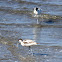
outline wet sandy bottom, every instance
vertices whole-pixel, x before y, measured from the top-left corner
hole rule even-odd
[[[17,47],[16,48],[17,44],[13,45],[15,44],[11,45],[0,44],[0,61],[3,62],[9,62],[7,61],[12,62],[42,62],[40,61],[44,62],[42,61],[49,62],[53,62],[51,61],[56,62],[60,61],[61,62],[62,58],[62,47],[58,46],[52,46],[48,47],[50,46],[45,46],[41,45],[33,46],[31,47],[33,55],[28,53],[30,52],[29,51],[28,47],[23,47],[20,45]]]

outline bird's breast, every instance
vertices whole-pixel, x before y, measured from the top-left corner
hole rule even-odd
[[[38,14],[39,13],[35,10],[34,9],[34,14]]]

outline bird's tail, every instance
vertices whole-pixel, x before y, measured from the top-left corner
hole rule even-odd
[[[36,43],[39,44],[43,44],[41,43]]]
[[[46,44],[44,43],[36,43],[39,44]]]

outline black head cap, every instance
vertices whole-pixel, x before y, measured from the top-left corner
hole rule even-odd
[[[18,41],[21,40],[23,41],[23,39],[18,39]]]
[[[36,8],[36,12],[38,10],[37,6]]]

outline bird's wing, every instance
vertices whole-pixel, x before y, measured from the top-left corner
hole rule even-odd
[[[29,43],[25,40],[23,40],[23,43],[25,44]]]
[[[25,43],[34,43],[34,41],[28,39],[26,40],[22,41]]]

